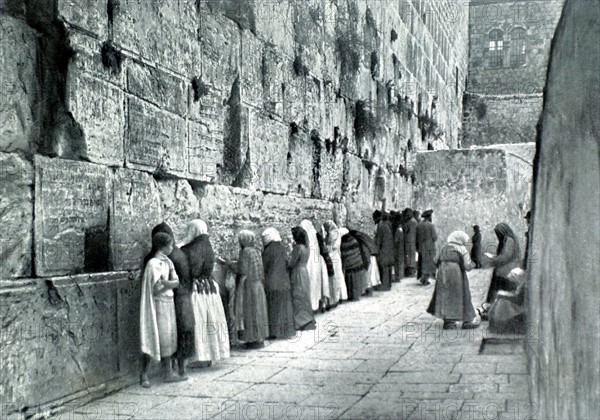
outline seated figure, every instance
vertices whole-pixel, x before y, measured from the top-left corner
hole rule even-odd
[[[515,268],[509,273],[508,278],[516,287],[516,291],[499,291],[489,311],[489,327],[491,332],[497,333],[520,334],[525,333],[526,315],[526,311],[525,304],[527,288],[526,279],[526,272],[519,268]]]

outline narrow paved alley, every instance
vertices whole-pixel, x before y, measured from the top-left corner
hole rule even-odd
[[[493,340],[485,323],[476,330],[442,330],[442,322],[425,313],[434,285],[424,288],[412,277],[394,285],[392,292],[375,294],[356,302],[344,303],[333,310],[317,317],[318,330],[306,332],[292,340],[270,342],[261,350],[233,350],[231,358],[207,369],[191,369],[189,381],[175,384],[155,384],[148,390],[135,385],[70,412],[69,418],[98,418],[98,413],[115,418],[162,419],[336,419],[494,419],[524,419],[536,413],[529,403],[525,355],[519,346],[498,340],[496,345],[483,345],[485,339]],[[469,274],[474,304],[481,302],[486,291],[491,273],[487,270],[477,270]]]

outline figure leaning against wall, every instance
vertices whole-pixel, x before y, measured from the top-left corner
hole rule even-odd
[[[306,232],[302,227],[297,226],[291,229],[294,242],[293,248],[290,256],[287,262],[287,266],[290,271],[290,276],[292,291],[292,301],[294,312],[294,324],[296,330],[313,330],[317,327],[311,305],[310,294],[310,279],[307,267],[309,258],[308,241]]]
[[[154,235],[152,239],[152,251],[144,258],[144,267],[142,280],[140,310],[140,343],[142,355],[142,371],[140,377],[140,384],[144,387],[150,387],[148,372],[151,360],[161,361],[163,369],[163,378],[165,382],[177,382],[184,379],[172,372],[171,358],[177,349],[177,331],[173,289],[179,286],[178,278],[173,264],[167,256],[173,251],[173,240],[168,234],[160,232]]]
[[[269,335],[269,324],[266,297],[264,287],[264,270],[261,253],[258,246],[255,234],[248,230],[242,230],[238,234],[240,249],[238,261],[234,262],[219,258],[219,262],[226,265],[238,273],[236,292],[236,322],[240,340],[246,342],[246,348],[259,348],[264,347],[264,341]]]
[[[187,257],[189,262],[189,277],[191,281],[193,311],[196,324],[194,335],[196,351],[193,357],[193,362],[200,362],[199,367],[209,366],[213,362],[230,356],[228,325],[219,291],[219,286],[212,277],[215,259],[214,253],[208,233],[208,226],[203,220],[195,219],[188,224],[186,237],[180,248]]]
[[[180,376],[187,379],[186,366],[186,360],[192,357],[195,353],[196,348],[194,338],[195,322],[192,301],[192,285],[189,272],[189,263],[188,258],[185,254],[178,246],[174,245],[172,251],[168,256],[174,265],[175,271],[179,279],[179,286],[173,290],[176,317],[177,331],[177,362]],[[152,235],[160,232],[168,234],[174,242],[175,240],[174,235],[170,226],[166,223],[161,223],[153,228]]]
[[[263,266],[265,274],[265,290],[267,301],[270,339],[294,337],[295,333],[290,278],[287,269],[287,258],[280,234],[275,228],[268,228],[263,231],[261,236],[264,248],[262,254]]]

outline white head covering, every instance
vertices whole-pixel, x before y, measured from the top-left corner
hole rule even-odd
[[[188,223],[187,230],[186,238],[182,243],[177,246],[181,246],[180,247],[190,243],[199,236],[203,234],[208,234],[207,224],[203,220],[199,219],[195,219]]]
[[[462,255],[467,254],[466,246],[468,243],[470,238],[469,238],[468,234],[463,231],[454,231],[448,236],[447,240],[448,244],[454,246]]]
[[[265,245],[270,243],[273,242],[281,242],[282,240],[278,231],[274,228],[268,228],[263,231],[261,235],[265,244]]]
[[[466,246],[469,242],[469,238],[468,234],[463,231],[453,231],[448,237],[447,242],[457,244],[462,246]]]

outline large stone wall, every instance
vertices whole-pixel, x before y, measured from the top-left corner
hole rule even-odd
[[[600,65],[599,25],[600,7],[598,2],[567,0],[553,43],[536,162],[533,220],[531,242],[540,245],[529,270],[530,318],[538,333],[529,344],[530,380],[532,400],[537,406],[539,418],[596,418],[600,408],[600,323],[598,315],[600,288],[598,280],[600,247],[600,131],[598,119],[598,99],[600,95],[600,77],[597,70]]]
[[[0,398],[17,411],[35,412],[35,403],[48,404],[104,389],[102,384],[127,380],[137,366],[134,355],[137,341],[134,324],[137,301],[137,271],[142,257],[149,250],[151,226],[163,220],[172,225],[178,240],[183,239],[187,222],[199,216],[207,221],[217,253],[233,258],[239,250],[234,236],[242,227],[257,231],[275,225],[289,242],[290,228],[306,217],[319,222],[332,218],[342,225],[371,230],[370,214],[375,207],[402,208],[411,204],[416,151],[457,146],[462,120],[462,103],[467,65],[468,12],[466,5],[440,0],[384,2],[378,0],[242,1],[142,0],[122,1],[28,0],[2,2],[0,9],[2,88],[0,158],[0,218],[5,232],[0,240],[3,367]],[[70,327],[57,329],[43,356],[24,352],[41,337],[26,338],[17,332],[45,329],[54,318]],[[107,335],[98,342],[79,337],[75,326],[84,324]]]
[[[467,92],[463,100],[464,113],[462,147],[466,148],[475,145],[483,146],[493,144],[522,143],[535,141],[535,130],[542,108],[542,96],[552,37],[558,21],[564,0],[535,0],[526,2],[521,0],[475,0],[470,3],[469,32],[469,58]],[[490,31],[502,30],[502,62],[492,65],[490,61],[495,52],[490,50]],[[513,60],[513,52],[519,49],[512,35],[515,29],[524,29],[524,62],[515,64]]]
[[[471,146],[481,146],[497,144],[520,143],[534,142],[536,138],[536,128],[542,108],[543,94],[504,96],[491,96],[471,94],[467,93],[464,98],[464,111],[462,147],[467,148]]]
[[[424,152],[417,154],[415,194],[414,199],[415,207],[421,210],[434,209],[433,219],[438,235],[438,248],[444,244],[449,234],[456,230],[462,230],[472,235],[472,226],[478,224],[481,228],[483,245],[485,252],[495,253],[497,242],[494,232],[495,225],[501,222],[506,222],[512,227],[520,241],[521,248],[524,247],[526,227],[524,217],[530,206],[532,178],[532,164],[536,146],[532,143],[516,145],[497,145],[479,149]]]

